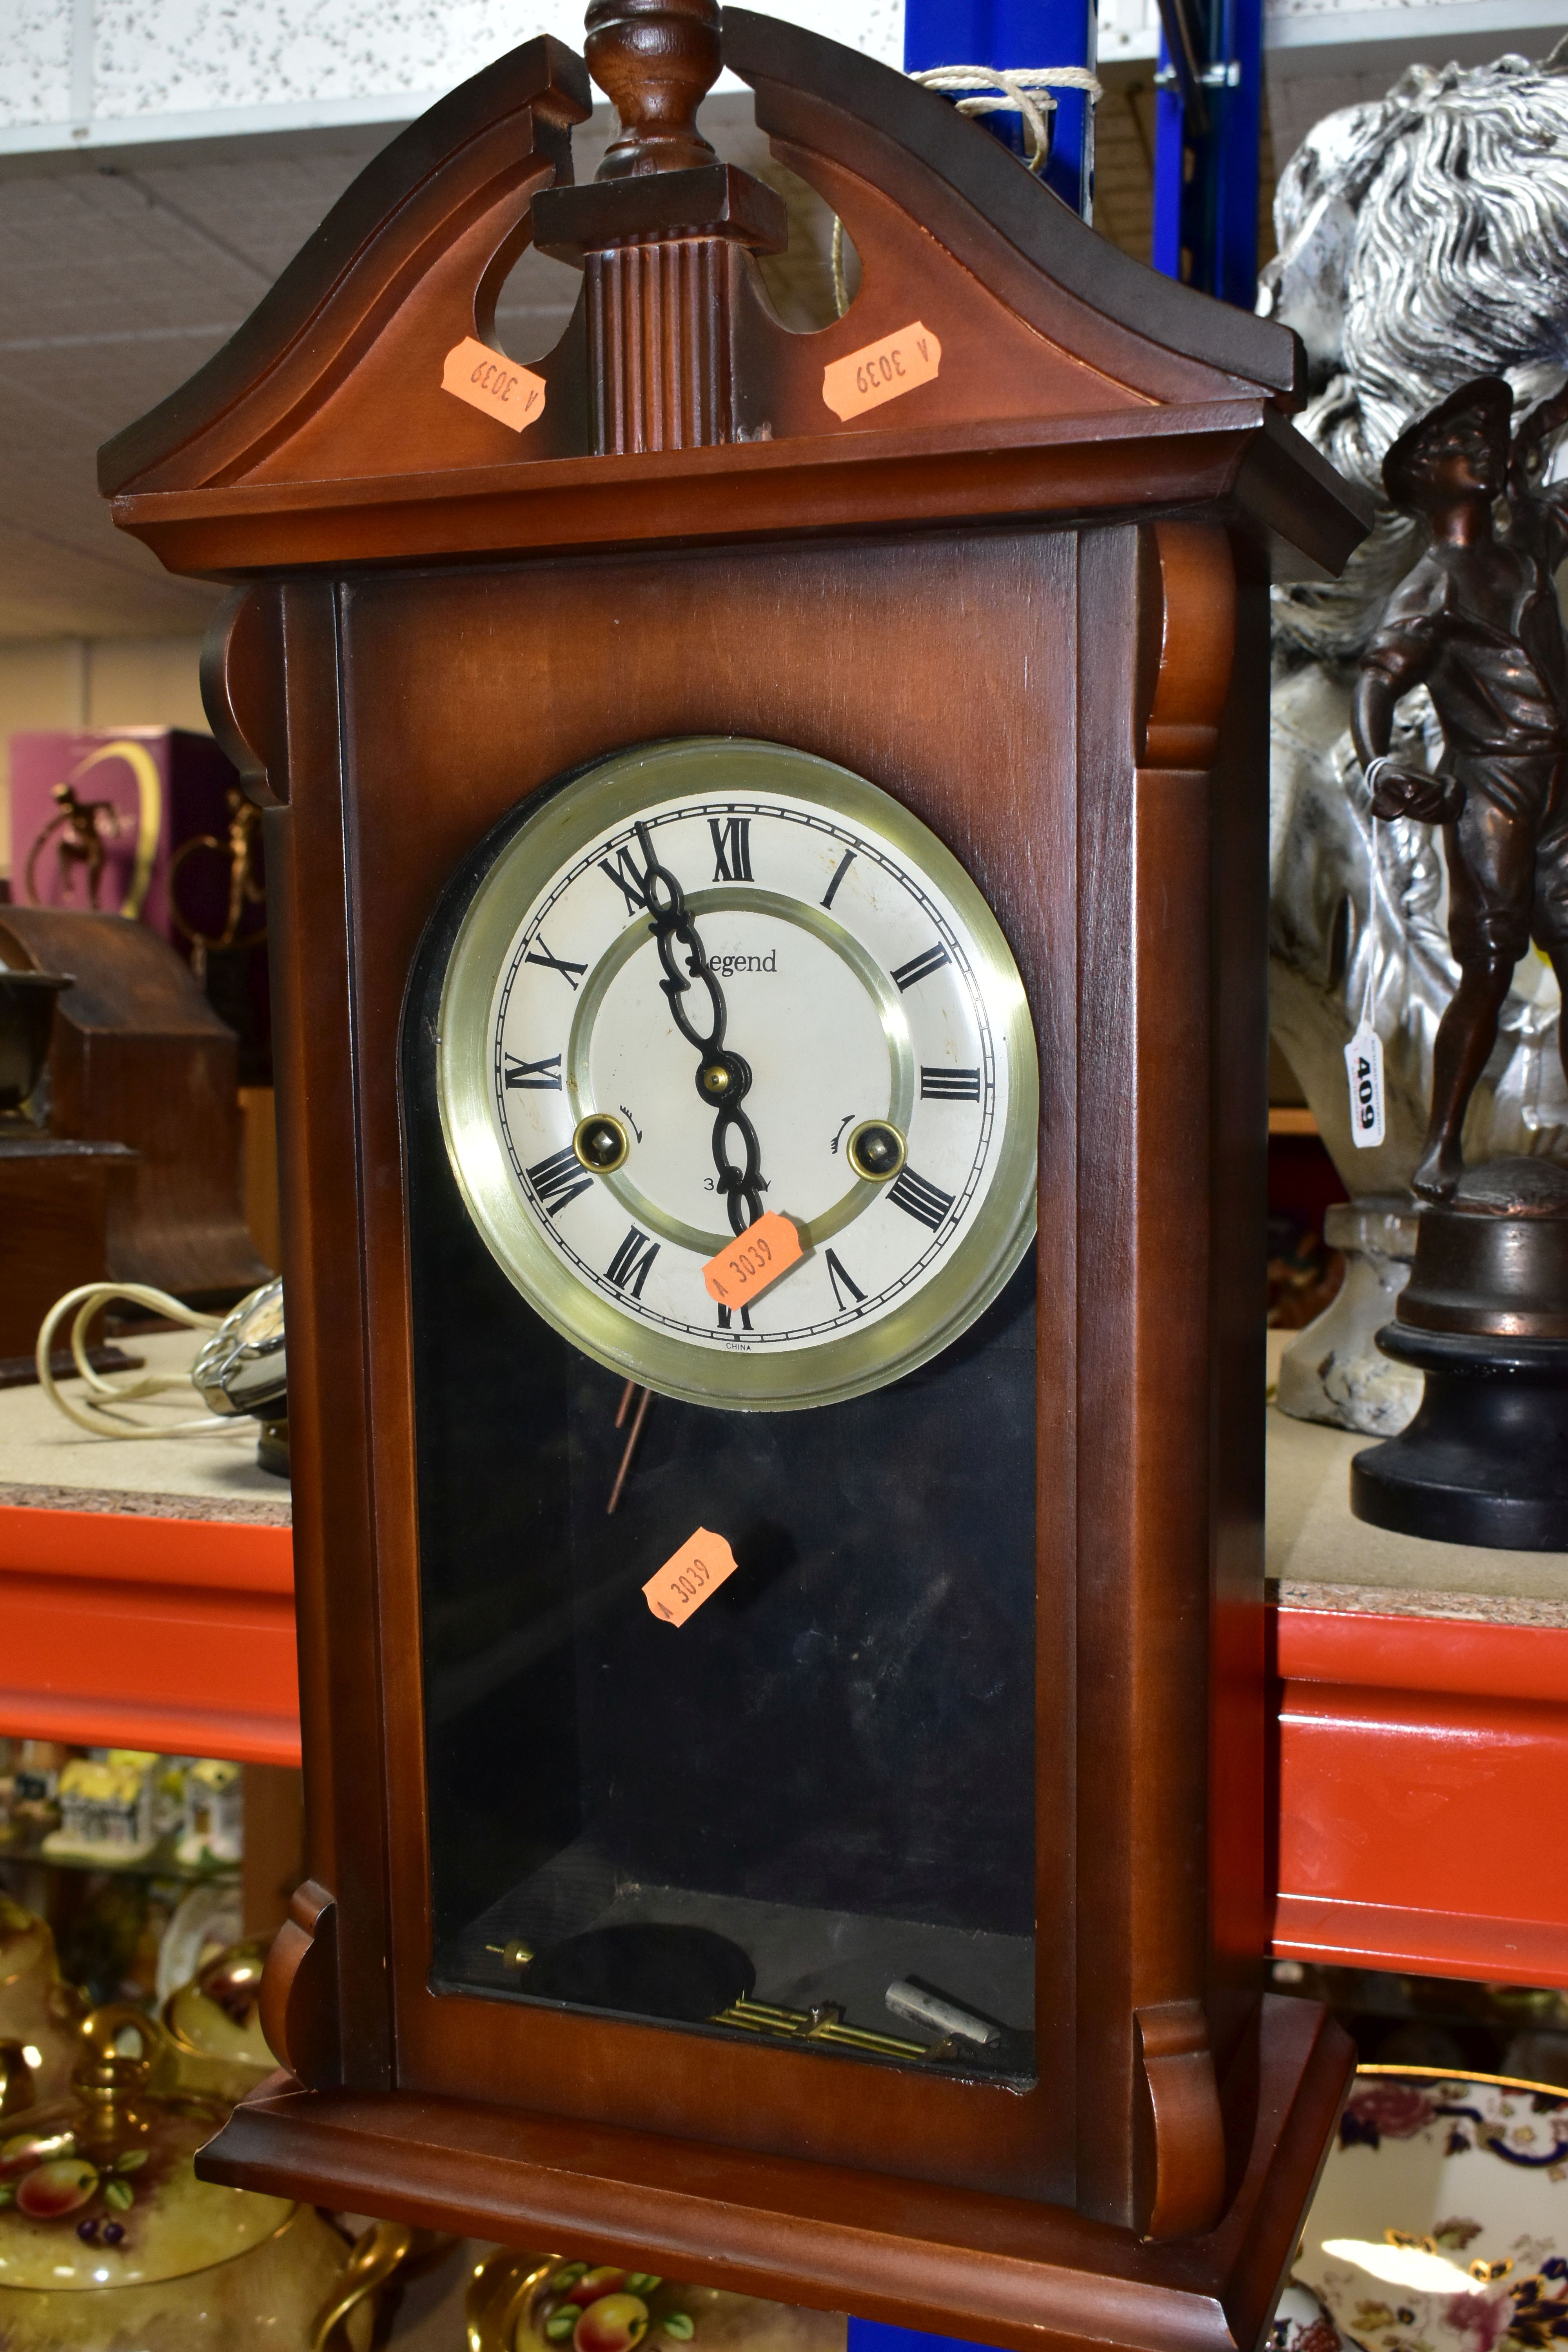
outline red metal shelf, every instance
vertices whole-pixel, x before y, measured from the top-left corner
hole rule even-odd
[[[1279,1835],[1275,1952],[1282,1957],[1568,1989],[1568,1630],[1472,1620],[1293,1608],[1278,1612]],[[17,1735],[219,1755],[251,1763],[298,1764],[300,1750],[289,1528],[139,1514],[0,1507],[0,1729]]]
[[[294,1622],[291,1530],[284,1527],[122,1513],[3,1506],[0,1516],[0,1728],[9,1735],[217,1756],[252,1764],[298,1765],[300,1754]]]
[[[1282,1608],[1277,1621],[1280,1697],[1279,1891],[1273,1950],[1281,1956],[1491,1981],[1568,1988],[1568,1629],[1451,1618]]]

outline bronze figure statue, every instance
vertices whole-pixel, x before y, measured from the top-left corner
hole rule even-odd
[[[1470,1097],[1492,1051],[1514,967],[1535,939],[1568,993],[1568,656],[1552,577],[1568,551],[1568,485],[1539,486],[1531,458],[1568,418],[1568,387],[1535,410],[1517,437],[1510,437],[1512,391],[1500,376],[1468,383],[1400,435],[1384,457],[1384,481],[1393,505],[1426,524],[1429,545],[1392,596],[1362,660],[1351,725],[1377,817],[1444,824],[1449,885],[1448,936],[1461,980],[1436,1031],[1430,1118],[1412,1185],[1427,1201],[1448,1200],[1463,1175],[1462,1129]],[[1425,683],[1444,732],[1445,764],[1434,773],[1389,758],[1394,710],[1402,696]],[[1507,537],[1497,536],[1493,510],[1507,499]]]
[[[191,969],[199,984],[205,984],[208,952],[226,950],[237,941],[247,908],[266,905],[266,887],[259,865],[261,844],[261,810],[232,786],[226,793],[229,818],[226,845],[210,832],[192,836],[177,850],[170,863],[168,879],[170,918],[174,927],[191,945]],[[227,847],[226,913],[220,933],[206,934],[186,919],[176,891],[181,868],[190,857],[204,852],[221,853]],[[247,934],[242,944],[247,950],[260,947],[267,938],[265,924]]]
[[[32,844],[26,864],[25,878],[27,898],[38,905],[36,871],[40,856],[51,841],[55,842],[61,900],[69,904],[75,867],[84,869],[90,910],[98,911],[100,887],[106,862],[106,840],[114,838],[120,814],[111,801],[84,801],[77,795],[70,782],[61,782],[52,787],[52,795],[61,813],[48,821]]]

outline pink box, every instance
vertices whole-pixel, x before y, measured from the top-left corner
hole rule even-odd
[[[229,898],[231,792],[238,789],[237,771],[210,737],[169,729],[127,728],[113,730],[18,732],[11,737],[11,891],[15,903],[137,916],[188,956],[192,942],[183,924],[213,939],[224,932]],[[241,939],[260,929],[262,909],[247,906]],[[205,835],[218,845],[186,848]],[[172,905],[170,869],[178,861]],[[75,809],[58,796],[62,788],[74,798]]]
[[[188,961],[213,1009],[239,1034],[241,1085],[268,1085],[271,1081],[270,1022],[263,872],[258,814],[241,800],[237,772],[211,737],[177,729],[124,728],[88,731],[19,732],[11,736],[11,897],[17,905],[139,917]],[[215,948],[197,951],[192,932]],[[220,946],[233,918],[233,943]]]

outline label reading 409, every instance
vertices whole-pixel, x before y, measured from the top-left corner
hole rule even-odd
[[[1382,1044],[1376,1033],[1364,1018],[1349,1045],[1344,1049],[1350,1097],[1352,1137],[1356,1148],[1372,1149],[1383,1146],[1385,1133],[1384,1088]]]

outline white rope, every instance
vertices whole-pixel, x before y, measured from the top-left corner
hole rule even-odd
[[[847,310],[849,304],[844,268],[844,234],[842,218],[836,214],[833,222],[831,257],[833,291],[837,316],[842,318]]]
[[[957,111],[974,117],[1005,110],[1021,114],[1030,137],[1027,168],[1037,174],[1048,158],[1050,141],[1049,115],[1056,110],[1056,100],[1050,93],[1057,89],[1077,89],[1087,95],[1092,107],[1102,94],[1102,87],[1090,68],[1073,67],[1044,68],[994,68],[951,65],[914,73],[908,78],[943,94],[970,93],[957,98]]]
[[[1047,68],[994,68],[973,66],[946,66],[914,72],[907,78],[942,95],[967,93],[956,97],[956,111],[974,118],[996,112],[1017,112],[1023,119],[1030,142],[1026,167],[1037,175],[1048,159],[1051,142],[1050,117],[1058,103],[1050,92],[1058,89],[1082,91],[1092,108],[1103,94],[1102,86],[1090,68],[1066,66]],[[832,240],[832,279],[837,315],[844,317],[849,306],[844,269],[844,236],[842,219],[835,215]]]
[[[91,1433],[119,1439],[161,1438],[235,1429],[233,1417],[207,1416],[155,1426],[138,1422],[116,1407],[131,1402],[150,1402],[167,1391],[195,1390],[189,1372],[106,1379],[95,1370],[87,1356],[87,1330],[100,1309],[113,1300],[130,1300],[195,1330],[216,1331],[223,1318],[196,1312],[162,1290],[138,1283],[84,1284],[55,1301],[40,1329],[35,1356],[38,1379],[45,1394],[64,1416]],[[65,1317],[76,1310],[69,1340],[71,1356],[90,1396],[85,1406],[67,1397],[58,1386],[50,1363],[56,1330]],[[113,1398],[114,1405],[89,1400]]]

